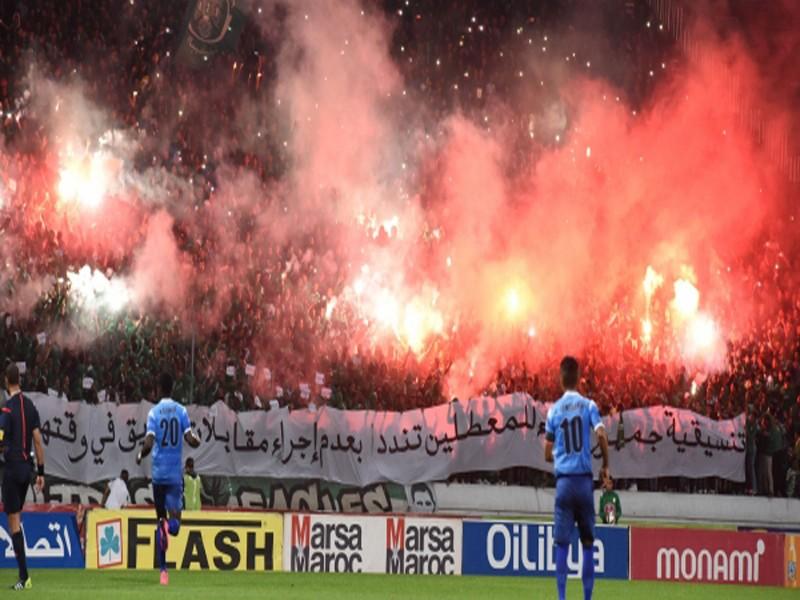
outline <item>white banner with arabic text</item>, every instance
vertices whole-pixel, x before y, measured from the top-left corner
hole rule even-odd
[[[186,456],[193,456],[198,472],[211,475],[307,478],[363,486],[384,480],[404,484],[444,480],[456,473],[499,470],[520,465],[550,471],[552,466],[544,462],[544,424],[548,406],[522,393],[494,398],[485,397],[404,412],[347,411],[325,408],[314,412],[283,409],[235,413],[220,401],[210,407],[188,406],[189,415],[202,443],[198,450],[185,449]],[[665,476],[703,477],[716,476],[735,481],[744,481],[744,415],[728,421],[714,421],[687,410],[655,407],[625,411],[623,433],[618,435],[620,416],[605,418],[611,444],[611,470],[617,478],[651,478]],[[135,464],[135,455],[144,437],[150,403],[128,405],[68,403],[43,394],[29,393],[40,413],[49,474],[86,484],[115,477],[124,467],[135,477],[149,474],[149,459],[140,467]],[[594,439],[593,454],[598,468],[600,452]]]

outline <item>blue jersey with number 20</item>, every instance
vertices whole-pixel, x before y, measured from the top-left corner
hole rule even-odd
[[[147,423],[147,434],[155,437],[152,455],[152,481],[156,484],[175,484],[182,483],[183,479],[182,451],[184,434],[192,429],[186,408],[171,399],[165,397],[149,411]]]
[[[596,403],[574,391],[567,391],[548,411],[546,426],[546,438],[553,443],[554,467],[556,476],[592,475],[591,439],[591,431],[603,426]]]

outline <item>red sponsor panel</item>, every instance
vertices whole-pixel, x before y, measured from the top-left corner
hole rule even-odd
[[[783,585],[783,558],[784,536],[780,534],[690,529],[665,529],[633,528],[631,532],[631,579],[636,580],[666,580],[690,582],[723,583],[758,585]]]

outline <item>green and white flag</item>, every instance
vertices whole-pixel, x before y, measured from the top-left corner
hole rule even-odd
[[[178,60],[188,66],[195,68],[203,67],[216,53],[235,49],[243,27],[244,15],[236,6],[236,0],[190,0],[185,17],[184,34],[177,53]]]

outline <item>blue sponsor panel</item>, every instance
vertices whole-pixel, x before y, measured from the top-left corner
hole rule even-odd
[[[32,512],[22,514],[22,525],[25,539],[27,562],[29,568],[84,568],[84,558],[78,533],[77,521],[73,512]],[[0,518],[0,568],[11,568],[16,569],[17,565],[13,549],[13,545],[6,515],[2,514]]]
[[[552,525],[523,522],[491,521],[465,521],[463,525],[463,553],[462,574],[485,575],[514,575],[555,576],[555,557]],[[627,527],[597,526],[594,548],[595,577],[611,579],[629,579],[629,535]],[[569,575],[573,577],[580,576],[582,564],[582,554],[576,530],[572,538],[568,560]]]

